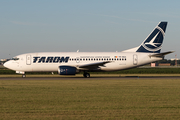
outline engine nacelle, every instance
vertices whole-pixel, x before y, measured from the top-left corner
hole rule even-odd
[[[59,66],[58,70],[58,74],[63,75],[75,75],[76,73],[76,67],[66,66]]]

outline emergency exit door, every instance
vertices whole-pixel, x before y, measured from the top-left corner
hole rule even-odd
[[[27,55],[26,58],[26,63],[27,65],[31,65],[31,55]]]

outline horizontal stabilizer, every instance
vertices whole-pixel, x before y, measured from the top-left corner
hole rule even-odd
[[[159,54],[148,55],[151,57],[161,57],[168,54],[175,52],[173,51],[167,51],[169,52],[157,53]]]

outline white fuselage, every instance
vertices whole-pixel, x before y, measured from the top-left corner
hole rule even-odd
[[[160,53],[161,50],[167,24],[167,22],[163,22],[163,21],[158,23],[158,24],[142,43],[137,47],[133,48],[120,52],[48,52],[34,53],[30,53],[19,55],[12,59],[4,63],[4,66],[15,71],[16,71],[16,73],[24,74],[21,76],[25,77],[25,72],[51,72],[58,71],[58,74],[63,75],[74,75],[79,72],[83,71],[84,72],[83,76],[86,77],[90,77],[90,75],[87,71],[115,71],[132,68],[143,65],[163,59],[164,55],[166,55],[173,52],[174,51],[171,51]]]
[[[155,61],[162,60],[162,58],[160,57],[151,57],[148,55],[153,55],[153,53],[130,52],[43,52],[41,53],[29,53],[16,56],[17,59],[18,57],[18,60],[10,60],[4,64],[4,66],[17,72],[17,73],[32,72],[51,72],[58,71],[59,66],[63,66],[63,65],[75,67],[80,71],[86,71],[84,70],[91,71],[114,71],[132,68],[135,67],[150,63]],[[109,61],[109,62],[95,69],[79,68],[79,66],[91,64],[101,62],[106,62],[104,61]]]

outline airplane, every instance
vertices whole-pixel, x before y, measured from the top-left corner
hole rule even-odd
[[[91,77],[90,76],[89,72],[108,71],[116,71],[128,69],[133,68],[164,59],[164,56],[173,52],[175,51],[171,51],[160,53],[162,46],[163,41],[167,25],[167,22],[163,22],[163,21],[158,23],[158,24],[142,43],[137,47],[122,51],[123,52],[67,52],[46,52],[28,53],[19,55],[4,63],[4,67],[8,68],[12,70],[16,71],[16,73],[22,74],[22,77],[26,77],[25,73],[28,72],[58,72],[59,75],[74,75],[80,72],[83,72],[83,76],[87,78],[87,77]]]

